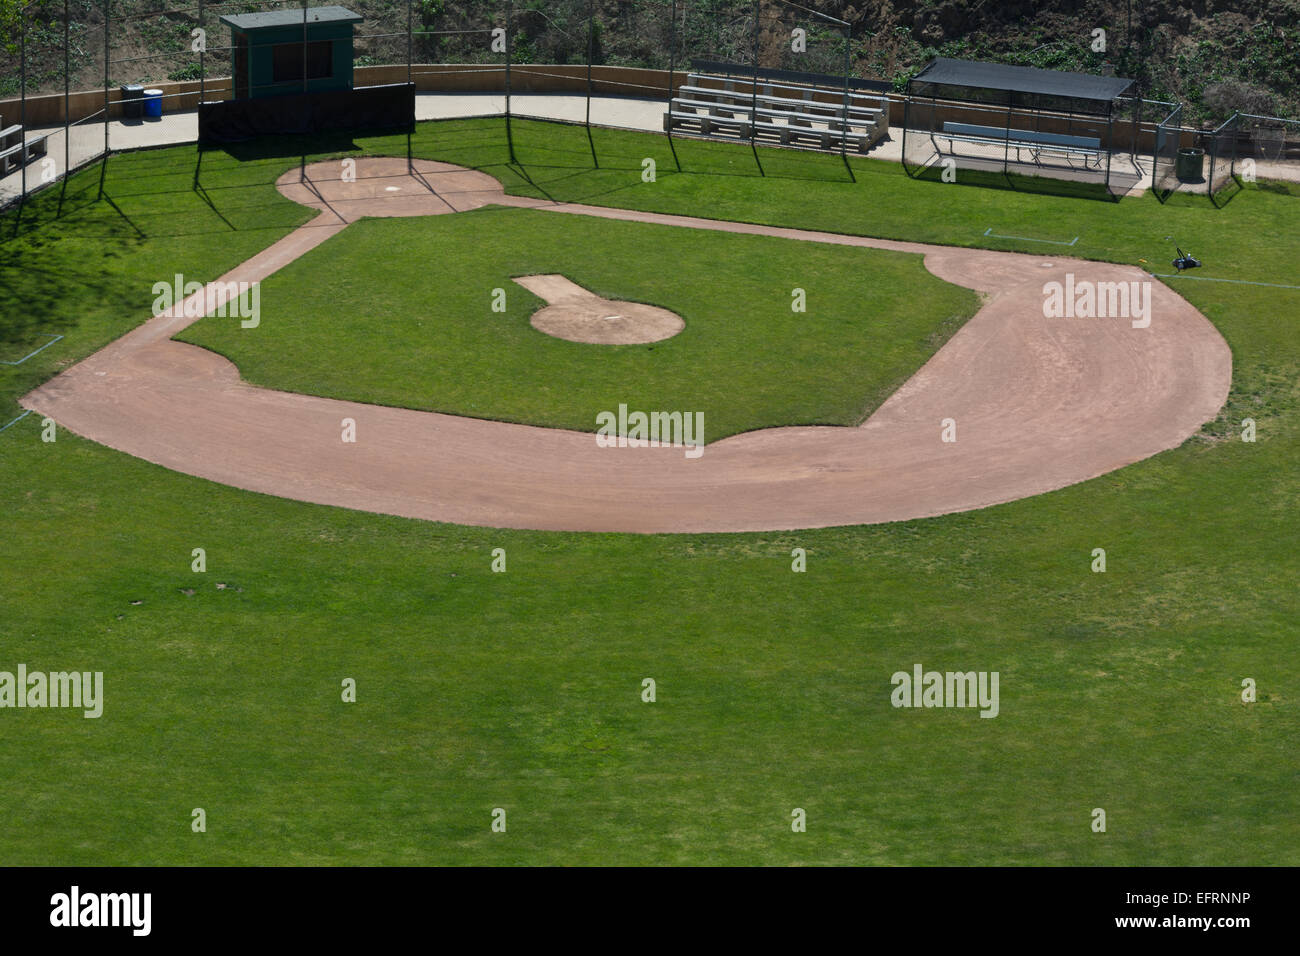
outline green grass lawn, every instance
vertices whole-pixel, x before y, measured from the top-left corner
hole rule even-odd
[[[595,431],[597,413],[619,407],[704,412],[707,440],[774,425],[858,423],[916,370],[978,306],[977,295],[926,273],[921,256],[496,207],[455,216],[409,219],[369,219],[353,225],[263,283],[257,329],[243,329],[238,319],[210,317],[178,336],[228,356],[251,382],[283,390],[518,422]],[[608,346],[564,341],[533,329],[528,318],[547,303],[511,281],[514,276],[559,273],[605,298],[651,303],[682,315],[687,327],[675,337],[646,345]],[[804,289],[807,312],[793,312],[792,290]],[[506,312],[491,311],[495,289],[506,291]]]
[[[529,533],[431,524],[270,499],[176,474],[62,433],[44,445],[35,414],[0,433],[5,542],[0,570],[0,668],[103,670],[106,710],[97,722],[66,711],[1,711],[0,859],[9,864],[468,863],[1300,864],[1296,635],[1300,416],[1300,291],[1175,280],[1173,285],[1216,323],[1234,350],[1234,388],[1221,418],[1180,448],[1079,486],[970,514],[890,525],[775,534],[647,536]],[[525,176],[567,199],[1030,251],[1033,245],[979,239],[991,224],[1050,238],[1080,234],[1077,254],[1125,262],[1166,257],[1169,233],[1207,261],[1201,274],[1300,284],[1294,263],[1300,198],[1250,187],[1220,211],[1204,200],[1098,202],[910,181],[897,167],[855,160],[855,184],[833,162],[761,150],[769,177],[757,177],[748,147],[677,143],[688,173],[677,175],[663,137],[597,131],[598,172],[579,129],[515,124],[522,168],[507,170],[499,122],[421,124],[418,154],[485,167],[520,189]],[[159,274],[211,279],[302,219],[270,186],[291,159],[204,158],[208,204],[191,192],[192,149],[114,157],[107,186],[119,210],[86,200],[56,220],[48,198],[0,224],[0,283],[23,290],[27,310],[5,309],[3,333],[16,349],[50,328],[68,337],[21,367],[0,367],[4,402],[141,320]],[[998,670],[1002,714],[891,709],[890,675],[918,663],[937,670]],[[665,156],[657,184],[640,183],[638,155]],[[808,573],[790,573],[793,547],[808,549]],[[508,833],[489,832],[492,808],[508,810]],[[790,833],[792,808],[808,810],[808,833]],[[1257,419],[1258,442],[1239,441],[1241,418]],[[1089,831],[1092,808],[1107,809],[1108,833]],[[190,832],[192,808],[208,811],[208,833]],[[1240,702],[1244,677],[1259,682],[1259,702]],[[358,703],[339,701],[344,677],[358,681]],[[358,140],[361,149],[396,152],[393,139]],[[642,678],[657,680],[658,702],[641,703]],[[1089,572],[1095,547],[1107,549],[1107,573]],[[194,547],[207,549],[207,573],[189,570]],[[496,547],[507,549],[507,573],[489,571]],[[87,173],[69,186],[85,199]]]

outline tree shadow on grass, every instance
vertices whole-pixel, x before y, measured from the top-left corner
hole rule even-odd
[[[5,253],[0,264],[0,300],[15,304],[0,311],[0,359],[14,360],[43,343],[43,337],[54,334],[66,334],[78,327],[82,304],[89,299],[104,301],[125,295],[125,283],[108,277],[97,258],[62,255],[46,241],[17,241],[5,244]]]

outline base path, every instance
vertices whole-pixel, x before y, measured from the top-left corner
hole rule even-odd
[[[321,163],[280,177],[282,193],[321,210],[312,221],[221,278],[218,282],[258,281],[363,216],[447,214],[491,204],[917,253],[938,277],[988,294],[983,308],[860,427],[776,427],[709,443],[699,458],[688,458],[682,448],[602,448],[592,434],[517,425],[278,392],[242,383],[235,365],[209,351],[169,339],[196,319],[182,306],[157,316],[26,396],[21,403],[90,439],[169,468],[244,489],[335,506],[464,524],[555,530],[654,532],[757,531],[896,521],[974,509],[1059,489],[1178,446],[1222,408],[1231,380],[1231,352],[1217,330],[1186,301],[1136,268],[1068,259],[915,244],[507,197],[494,178],[458,167],[418,160],[411,176],[404,160],[357,160],[357,182],[341,182],[339,162]],[[1068,272],[1079,282],[1151,282],[1151,325],[1136,329],[1129,318],[1043,318],[1044,283],[1065,282]],[[340,440],[345,417],[356,422],[356,443]],[[956,442],[941,441],[947,418],[955,423]]]

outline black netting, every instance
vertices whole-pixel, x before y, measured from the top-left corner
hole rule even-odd
[[[1134,150],[1133,120],[1139,106],[1123,100],[1109,101],[933,83],[915,78],[909,85],[903,136],[903,162],[910,175],[965,183],[1008,185],[1030,189],[1105,197],[1123,195],[1140,183],[1142,175]]]
[[[1176,190],[1178,185],[1177,170],[1178,151],[1181,143],[1181,128],[1182,106],[1178,105],[1159,122],[1155,130],[1153,152],[1152,189],[1160,199],[1166,198]]]
[[[1227,198],[1220,193],[1229,186],[1236,186],[1236,181],[1233,176],[1233,168],[1239,149],[1239,140],[1241,132],[1241,114],[1236,113],[1208,136],[1208,194],[1217,202]]]
[[[1251,182],[1261,179],[1300,180],[1300,121],[1242,113],[1237,116],[1238,130],[1234,142],[1233,165],[1231,175],[1242,181]]]
[[[105,47],[102,7],[72,0],[37,1],[17,8],[11,34],[0,47],[0,207],[10,205],[105,154],[103,88]],[[75,95],[75,109],[69,109],[70,93]]]

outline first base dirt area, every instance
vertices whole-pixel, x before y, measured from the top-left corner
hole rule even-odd
[[[337,160],[286,173],[277,184],[285,195],[320,210],[318,217],[221,278],[220,283],[259,281],[363,216],[434,215],[491,204],[917,253],[937,277],[987,294],[982,309],[860,427],[777,427],[727,438],[688,458],[681,447],[600,447],[592,434],[525,426],[284,393],[245,384],[234,365],[209,351],[169,339],[192,321],[181,302],[25,396],[21,404],[96,442],[172,469],[247,490],[323,504],[454,523],[529,529],[652,533],[780,530],[897,521],[975,509],[1062,488],[1176,447],[1215,416],[1226,400],[1231,380],[1231,350],[1212,324],[1180,297],[1136,268],[1069,259],[916,244],[508,197],[494,178],[462,168],[423,160],[357,159],[355,182],[342,182]],[[1151,282],[1151,322],[1139,329],[1127,318],[1044,318],[1044,285],[1077,282]],[[356,443],[340,440],[344,418],[355,420]]]

